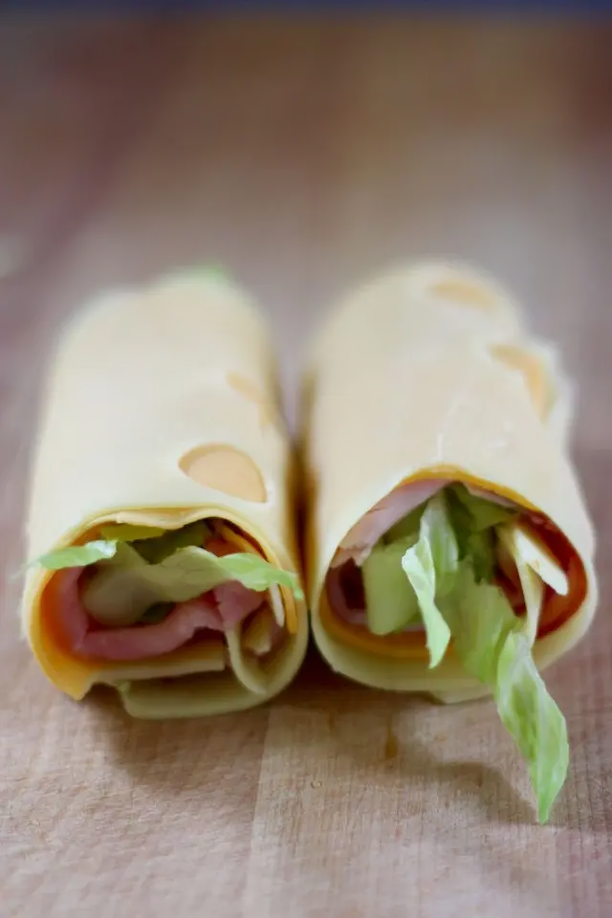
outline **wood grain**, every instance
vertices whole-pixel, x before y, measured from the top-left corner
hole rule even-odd
[[[0,908],[3,917],[49,915],[110,917],[214,914],[216,918],[422,918],[611,915],[612,909],[612,627],[608,606],[612,541],[611,453],[612,31],[609,25],[331,18],[94,22],[5,19],[0,24],[0,536],[3,567],[0,666]],[[578,650],[550,671],[549,685],[568,718],[573,756],[570,776],[549,827],[536,826],[525,771],[489,704],[447,709],[366,690],[335,679],[313,655],[292,689],[267,709],[205,723],[130,723],[106,694],[78,707],[47,686],[17,635],[18,584],[7,577],[20,563],[25,470],[49,336],[80,300],[104,285],[139,279],[172,265],[211,260],[227,264],[261,298],[277,331],[292,411],[301,347],[333,293],[406,254],[459,254],[497,273],[531,306],[534,328],[559,340],[582,393],[576,428],[577,459],[599,532],[602,603],[595,626]]]

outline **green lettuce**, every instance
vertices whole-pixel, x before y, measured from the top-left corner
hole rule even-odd
[[[516,510],[478,496],[474,495],[464,485],[454,485],[449,490],[452,496],[463,508],[469,518],[469,529],[473,532],[480,532],[510,521],[518,515]]]
[[[89,566],[103,560],[112,558],[116,553],[119,542],[115,539],[93,540],[81,546],[74,546],[58,549],[38,557],[32,564],[37,564],[49,570],[58,570],[69,568]]]
[[[448,513],[444,493],[440,492],[431,499],[421,517],[418,541],[404,553],[401,563],[402,568],[416,595],[425,628],[431,668],[436,667],[442,660],[449,644],[451,635],[448,625],[436,603],[436,597],[445,595],[452,586],[458,563],[458,546]]]
[[[304,597],[296,574],[278,568],[257,554],[239,552],[219,557],[201,547],[211,532],[203,520],[174,531],[147,531],[147,527],[135,527],[112,524],[103,528],[103,534],[115,537],[88,542],[84,545],[60,549],[42,556],[35,562],[50,570],[95,565],[92,575],[83,585],[82,596],[85,607],[96,620],[105,625],[125,626],[139,622],[159,621],[174,603],[190,600],[226,582],[237,581],[247,588],[262,592],[274,585],[288,587],[300,601]]]
[[[478,583],[468,562],[464,562],[445,612],[454,638],[454,649],[467,672],[492,689],[500,718],[510,733],[526,761],[538,805],[538,816],[541,823],[548,820],[551,808],[566,778],[569,759],[569,747],[565,719],[547,690],[533,660],[531,650],[535,636],[529,613],[524,622],[516,616],[501,589],[489,584]]]
[[[368,627],[373,634],[384,635],[403,630],[412,620],[420,618],[419,604],[414,590],[404,574],[401,563],[406,550],[417,542],[418,530],[413,534],[388,545],[380,543],[374,547],[362,565],[362,571]]]
[[[302,594],[295,574],[281,570],[256,554],[238,553],[219,557],[198,546],[181,547],[157,563],[149,563],[132,546],[122,543],[113,558],[100,564],[91,579],[84,585],[82,596],[85,607],[97,620],[107,622],[111,619],[134,623],[151,607],[159,603],[183,602],[197,597],[228,581],[237,581],[247,588],[262,592],[274,585],[289,587],[300,599]]]
[[[565,575],[535,542],[519,528],[517,511],[472,495],[464,486],[455,485],[435,495],[417,515],[412,514],[386,534],[372,554],[383,544],[390,556],[394,548],[391,532],[404,537],[418,525],[418,540],[403,553],[400,564],[416,596],[425,631],[431,668],[440,665],[450,641],[466,672],[491,688],[500,718],[525,759],[537,801],[539,822],[547,821],[552,806],[567,776],[569,749],[565,719],[543,683],[532,656],[544,594],[544,581],[560,592],[568,590]],[[517,617],[503,591],[492,583],[496,567],[496,542],[501,541],[516,563],[528,613],[522,618]]]
[[[205,540],[210,534],[209,528],[203,520],[178,529],[169,531],[161,528],[138,525],[110,523],[102,526],[100,530],[102,538],[88,542],[80,546],[72,546],[55,550],[39,557],[28,566],[36,564],[50,570],[58,570],[77,567],[85,567],[115,557],[119,543],[131,543],[138,553],[151,562],[162,560],[179,548],[194,545],[203,545]]]
[[[548,820],[552,806],[566,779],[569,762],[569,745],[565,718],[549,693],[534,663],[528,638],[520,630],[509,633],[499,655],[494,695],[501,720],[512,736],[526,761],[531,781],[538,804],[538,817],[541,824]]]
[[[131,544],[143,558],[153,564],[161,562],[179,549],[193,546],[198,547],[204,546],[211,533],[210,527],[203,521],[197,521],[176,530],[164,531],[158,539],[138,539]]]

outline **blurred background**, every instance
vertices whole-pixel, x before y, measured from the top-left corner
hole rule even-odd
[[[424,15],[422,11],[301,12],[235,13],[90,15],[99,4],[72,4],[72,11],[24,13],[27,4],[0,16],[0,333],[5,341],[27,337],[31,357],[61,316],[101,286],[141,279],[169,267],[211,261],[224,264],[254,291],[275,322],[292,407],[295,367],[304,339],[332,296],[396,260],[428,253],[465,257],[493,271],[527,301],[536,328],[563,343],[570,367],[596,381],[607,371],[612,207],[612,30],[610,19],[522,15]],[[580,434],[596,442],[608,417],[604,391],[594,386]],[[5,385],[17,352],[7,348],[3,376]],[[598,326],[580,320],[587,313],[601,310]]]

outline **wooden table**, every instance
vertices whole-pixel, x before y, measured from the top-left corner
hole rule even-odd
[[[0,910],[2,918],[39,916],[273,918],[500,918],[612,915],[612,629],[607,600],[612,578],[605,561],[612,549],[612,415],[612,31],[609,25],[491,24],[401,19],[295,20],[97,22],[3,20],[0,29],[0,533],[4,565],[0,657]],[[549,685],[568,718],[572,747],[571,773],[550,825],[537,827],[524,768],[488,703],[448,709],[359,689],[331,676],[313,655],[292,689],[268,708],[211,722],[130,723],[107,697],[79,706],[61,697],[42,678],[17,633],[18,584],[7,577],[20,563],[24,473],[48,336],[81,299],[101,287],[184,263],[222,261],[256,292],[276,324],[288,389],[294,391],[300,346],[337,291],[400,257],[443,252],[469,258],[498,273],[530,305],[535,329],[559,340],[582,393],[576,428],[576,456],[599,532],[602,599],[598,620],[578,650],[549,673]]]

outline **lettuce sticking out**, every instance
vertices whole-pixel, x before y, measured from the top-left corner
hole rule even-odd
[[[371,553],[373,561],[381,550],[389,560],[397,556],[404,540],[413,532],[413,542],[401,556],[401,566],[417,599],[419,613],[425,629],[431,669],[441,662],[452,637],[454,650],[467,673],[491,688],[500,717],[526,761],[537,801],[539,821],[544,823],[567,775],[569,752],[566,723],[537,670],[531,653],[536,637],[544,596],[544,583],[563,595],[569,590],[568,578],[547,549],[520,524],[518,510],[470,493],[463,485],[453,485],[431,498],[428,503],[391,529]],[[502,590],[493,582],[502,553],[518,574],[525,602],[526,615],[518,618]],[[369,621],[376,616],[369,607],[393,587],[397,576],[384,570],[382,565],[375,590],[366,591]],[[400,608],[398,604],[387,601],[387,608]],[[402,609],[410,608],[402,597]]]
[[[436,603],[436,596],[444,596],[452,586],[458,563],[458,545],[447,509],[445,496],[441,491],[429,501],[420,521],[419,536],[417,543],[406,551],[400,564],[416,595],[426,632],[427,645],[430,656],[430,668],[436,667],[443,659],[451,637],[450,629]]]
[[[525,634],[513,631],[508,636],[499,654],[494,695],[501,720],[512,736],[526,761],[531,781],[538,804],[538,818],[541,824],[548,820],[551,808],[565,781],[569,763],[569,745],[565,718],[548,692],[533,660],[528,638]]]
[[[112,558],[117,551],[118,539],[104,539],[92,541],[80,546],[72,546],[55,550],[45,554],[36,559],[32,564],[38,564],[46,569],[55,571],[67,568],[84,567],[91,565],[103,560]]]
[[[50,570],[59,570],[67,568],[84,567],[115,557],[119,543],[131,543],[138,553],[151,562],[162,560],[178,548],[194,545],[202,546],[210,534],[210,529],[204,521],[198,521],[179,529],[169,531],[158,527],[138,525],[110,523],[101,526],[100,531],[102,538],[91,541],[79,546],[72,546],[52,551],[41,556],[32,562]]]
[[[565,781],[569,759],[569,749],[565,719],[547,690],[532,658],[533,626],[515,616],[506,597],[498,587],[477,582],[469,563],[463,562],[453,593],[444,609],[454,640],[454,648],[467,672],[491,687],[501,720],[512,736],[526,761],[538,804],[538,816],[541,823],[547,821],[552,805]]]

